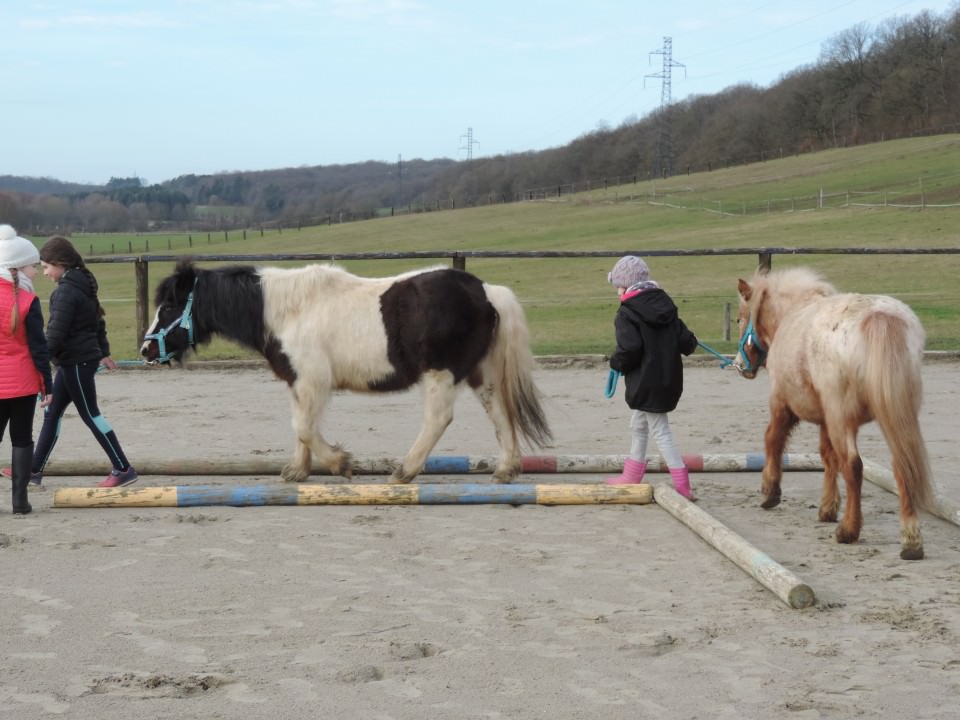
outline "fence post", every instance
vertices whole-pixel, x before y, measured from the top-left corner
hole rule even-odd
[[[761,274],[767,274],[771,270],[772,264],[772,254],[768,252],[761,252],[758,256],[758,269]]]
[[[149,285],[148,278],[148,263],[139,257],[134,263],[135,271],[136,321],[137,321],[138,343],[141,342],[146,333],[149,310],[148,289]],[[139,355],[139,344],[136,351]]]
[[[454,255],[452,265],[454,269],[461,270],[466,270],[466,257],[458,253]]]

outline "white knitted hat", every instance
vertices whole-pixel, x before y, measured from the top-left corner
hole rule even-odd
[[[14,228],[7,224],[1,224],[0,229],[0,268],[20,268],[34,265],[40,261],[39,253],[35,245],[25,238],[18,236]]]

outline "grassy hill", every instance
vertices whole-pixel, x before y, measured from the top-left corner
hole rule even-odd
[[[294,230],[201,235],[74,236],[78,249],[93,259],[102,252],[150,254],[341,253],[383,251],[599,251],[630,252],[778,248],[960,248],[960,135],[940,135],[786,158],[747,166],[614,187],[540,201],[421,214]],[[511,286],[526,307],[536,354],[610,352],[613,340],[612,322],[617,300],[605,277],[615,259],[604,258],[469,259],[466,268],[488,281]],[[866,255],[806,254],[773,256],[774,268],[804,264],[818,269],[841,290],[894,295],[914,307],[928,331],[928,349],[960,349],[960,255]],[[651,257],[652,276],[676,299],[685,320],[704,342],[728,352],[735,343],[724,340],[726,305],[736,310],[736,279],[753,274],[758,256]],[[136,357],[133,267],[128,264],[93,264],[100,283],[116,359]],[[431,262],[363,260],[342,263],[350,270],[365,275],[387,275]],[[200,352],[204,358],[243,356],[239,349],[221,341]],[[170,263],[150,262],[151,287],[171,270]],[[42,278],[37,284],[44,297],[51,288]]]

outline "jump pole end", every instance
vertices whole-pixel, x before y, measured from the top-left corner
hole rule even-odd
[[[791,572],[690,501],[665,484],[659,484],[654,487],[654,501],[692,530],[709,544],[765,587],[793,609],[805,609],[816,602],[814,591]]]

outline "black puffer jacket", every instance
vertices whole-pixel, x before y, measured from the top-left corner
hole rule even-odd
[[[59,366],[79,364],[85,362],[94,362],[110,355],[110,347],[107,339],[105,322],[98,312],[99,304],[90,280],[83,270],[74,268],[66,271],[61,277],[56,288],[51,294],[49,304],[49,317],[46,331],[47,343],[52,360]]]
[[[689,355],[697,348],[697,337],[688,329],[680,318],[675,304],[666,292],[659,288],[651,288],[638,293],[626,292],[615,318],[617,348],[610,360],[610,367],[623,373],[625,380],[625,400],[631,409],[660,413],[670,412],[676,408],[683,391],[683,370],[681,354]]]

